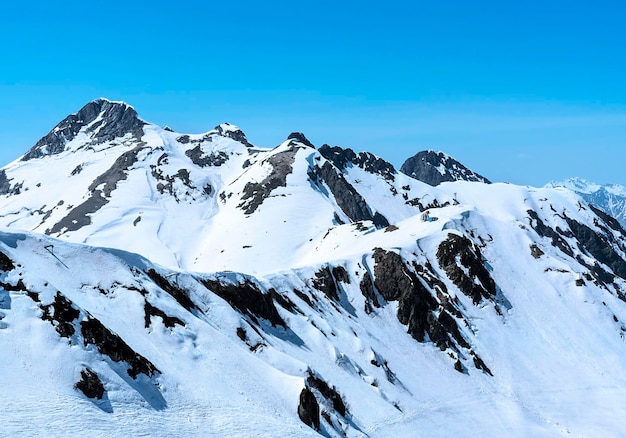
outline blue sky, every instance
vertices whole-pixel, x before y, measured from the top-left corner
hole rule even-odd
[[[9,2],[0,15],[1,58],[0,81],[0,165],[17,158],[64,117],[98,96],[127,101],[148,121],[189,133],[205,132],[224,120],[239,125],[255,145],[276,146],[292,131],[302,131],[318,146],[324,143],[373,152],[397,165],[424,148],[443,150],[490,179],[538,186],[555,179],[578,176],[598,182],[626,183],[626,25],[626,5],[620,1],[389,1],[295,2],[279,1],[179,2],[139,1],[80,2],[72,1]]]

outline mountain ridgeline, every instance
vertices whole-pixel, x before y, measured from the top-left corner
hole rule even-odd
[[[24,435],[77,433],[181,436],[497,436],[612,435],[626,412],[626,240],[626,231],[615,219],[569,190],[492,183],[445,154],[426,150],[408,159],[400,169],[370,153],[325,144],[318,148],[296,131],[274,148],[255,147],[238,127],[224,123],[202,134],[184,134],[146,122],[127,104],[98,99],[66,118],[20,158],[0,170],[0,335],[0,385],[7,390],[2,431]]]

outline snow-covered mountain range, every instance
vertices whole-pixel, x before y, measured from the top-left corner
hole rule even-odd
[[[571,190],[575,192],[588,202],[602,210],[619,221],[622,226],[626,227],[626,187],[618,184],[599,184],[593,183],[581,178],[574,177],[560,182],[551,182],[545,187],[563,187]]]
[[[617,221],[569,190],[457,180],[433,186],[396,171],[391,164],[371,154],[326,145],[316,148],[301,133],[293,133],[274,149],[256,147],[233,125],[223,124],[203,134],[183,134],[142,121],[131,106],[99,98],[61,122],[22,157],[0,171],[0,384],[3,389],[0,436],[66,436],[88,432],[92,436],[493,436],[620,436],[626,411],[626,232]]]

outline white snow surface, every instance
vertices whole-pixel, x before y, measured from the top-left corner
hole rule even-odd
[[[546,185],[546,187],[557,188],[562,187],[574,191],[587,201],[616,219],[620,222],[623,227],[626,227],[626,186],[618,184],[601,184],[593,183],[581,178],[574,177],[560,182],[552,182]]]
[[[616,239],[615,251],[624,259],[623,235],[599,223],[585,201],[569,190],[456,181],[433,188],[399,173],[392,182],[353,165],[342,175],[368,203],[368,208],[384,215],[393,226],[376,228],[372,222],[351,222],[329,189],[314,189],[309,176],[312,166],[326,162],[316,150],[290,140],[271,150],[247,146],[222,133],[238,133],[237,127],[184,136],[147,124],[141,141],[129,137],[86,147],[88,133],[78,135],[61,154],[8,164],[4,169],[11,188],[21,184],[19,192],[2,194],[0,250],[14,265],[0,270],[0,409],[0,436],[319,436],[298,418],[299,397],[310,369],[338,391],[350,412],[343,417],[319,401],[337,428],[322,420],[321,435],[389,437],[483,437],[624,436],[626,411],[626,282],[618,276],[609,286],[587,278],[596,259],[565,232],[561,237],[573,249],[570,256],[537,233],[528,212],[532,210],[552,229],[568,230],[567,217]],[[398,319],[398,302],[384,300],[368,314],[360,285],[366,274],[373,275],[375,247],[400,254],[407,266],[430,266],[463,316],[453,316],[470,347],[440,350],[431,341],[417,342]],[[448,276],[436,257],[439,247],[451,234],[465,236],[480,248],[484,265],[497,285],[498,297],[472,302]],[[252,282],[265,294],[277,293],[296,307],[275,306],[286,327],[254,319],[218,296],[202,281],[219,279],[227,283]],[[92,194],[89,185],[133,147],[138,155],[103,206],[90,216],[90,223],[75,230],[49,231]],[[129,377],[125,363],[114,361],[80,336],[80,323],[93,317],[159,369],[153,376]],[[279,185],[250,213],[244,212],[248,184],[267,182],[278,159],[292,159],[285,186]],[[72,323],[77,332],[69,337],[60,336],[57,326],[42,317],[59,292],[81,313]],[[315,273],[326,267],[343,267],[348,279],[336,282],[339,300],[330,299],[314,287]],[[102,400],[90,399],[74,387],[86,367],[97,373],[107,392]],[[197,308],[187,310],[147,273],[152,270],[186,293]],[[145,316],[145,302],[185,324],[167,327],[162,316]],[[418,198],[423,205],[438,203],[427,211],[438,220],[423,223],[418,206],[406,202]],[[195,165],[187,152],[198,147],[202,155],[216,158],[212,165]],[[477,352],[493,375],[476,367],[469,352]],[[454,370],[457,358],[465,371]],[[533,245],[542,253],[532,256]]]

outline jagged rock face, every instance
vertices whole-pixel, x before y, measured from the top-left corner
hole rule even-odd
[[[370,173],[381,175],[385,180],[394,181],[396,172],[392,164],[368,152],[355,153],[352,149],[346,148],[345,149],[337,146],[331,147],[326,144],[319,148],[320,154],[333,163],[339,169],[343,171],[350,165],[357,166]]]
[[[270,293],[262,293],[258,286],[248,280],[235,284],[227,282],[223,282],[216,279],[206,279],[201,280],[205,287],[225,300],[234,308],[247,315],[257,324],[259,317],[268,321],[273,325],[286,326],[285,322],[279,314]]]
[[[248,182],[243,190],[242,201],[238,206],[248,215],[254,213],[267,197],[269,197],[273,190],[279,187],[285,187],[287,184],[287,177],[293,170],[293,163],[298,150],[298,146],[293,146],[286,150],[275,154],[267,158],[267,162],[271,169],[269,174],[264,180],[257,182]]]
[[[488,179],[472,171],[451,157],[439,152],[429,150],[427,151],[422,151],[405,161],[401,167],[400,171],[405,174],[433,186],[437,186],[443,182],[452,181],[474,181],[486,183],[491,183]]]
[[[320,429],[319,405],[312,391],[308,388],[304,388],[301,393],[299,398],[298,413],[299,417],[303,423],[311,427],[316,430]]]
[[[19,194],[21,190],[22,184],[18,183],[14,185],[11,185],[11,180],[7,176],[5,170],[0,170],[0,195],[8,195]]]
[[[88,398],[101,400],[105,392],[104,386],[96,373],[91,370],[87,368],[81,371],[81,380],[76,383],[75,388],[83,392]]]
[[[424,342],[426,335],[439,347],[443,350],[453,345],[453,340],[463,347],[469,348],[467,341],[463,338],[453,317],[443,310],[436,317],[435,312],[439,308],[439,304],[429,289],[424,286],[415,273],[407,267],[399,254],[377,248],[372,256],[376,263],[374,269],[374,285],[383,298],[388,301],[398,301],[398,320],[408,327],[408,333],[420,342]],[[425,268],[421,266],[420,275],[425,276]]]
[[[314,146],[306,137],[303,133],[299,132],[292,132],[288,137],[288,139],[296,140],[296,141],[309,147],[314,148]]]
[[[142,133],[142,129],[145,123],[139,119],[135,110],[126,104],[113,102],[103,99],[99,99],[89,103],[76,113],[69,116],[61,122],[49,133],[35,144],[23,157],[23,161],[42,157],[48,155],[54,155],[63,152],[67,143],[73,140],[80,131],[87,127],[86,133],[92,133],[92,143],[103,143],[130,134],[139,139]]]
[[[228,123],[224,123],[214,128],[215,131],[220,135],[225,137],[230,138],[249,147],[254,145],[250,144],[242,130]]]
[[[373,222],[379,228],[383,228],[390,225],[388,221],[383,215],[378,212],[372,212],[366,201],[350,183],[345,178],[342,174],[338,173],[335,167],[329,162],[325,162],[321,167],[317,166],[309,173],[309,177],[314,184],[324,183],[330,190],[339,206],[343,212],[351,221],[356,222],[368,220]]]
[[[454,234],[450,234],[448,238],[440,244],[437,252],[437,256],[440,266],[459,289],[473,300],[474,304],[478,304],[483,299],[491,299],[496,297],[496,284],[483,264],[483,259],[479,249],[472,241],[465,237]]]

